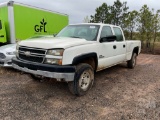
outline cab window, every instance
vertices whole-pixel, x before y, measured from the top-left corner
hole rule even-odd
[[[113,35],[111,28],[112,27],[106,26],[105,25],[102,29],[100,38],[101,38]]]
[[[123,35],[121,29],[117,27],[113,27],[114,32],[117,38],[117,41],[123,41],[124,40]]]

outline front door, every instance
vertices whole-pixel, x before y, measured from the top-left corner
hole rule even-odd
[[[6,43],[7,42],[6,33],[5,26],[2,20],[0,20],[0,43]]]
[[[109,67],[117,63],[118,62],[116,58],[117,57],[116,52],[117,54],[116,44],[116,40],[111,42],[106,42],[100,43],[99,48],[99,59],[98,64],[99,62],[98,66],[98,70],[105,69],[103,68]],[[112,30],[110,26],[103,26],[101,33],[100,39],[101,38],[113,35],[113,34]]]

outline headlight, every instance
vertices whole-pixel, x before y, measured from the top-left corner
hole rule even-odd
[[[5,54],[10,55],[16,55],[16,51],[12,52],[8,52]]]
[[[55,64],[62,65],[62,60],[60,59],[50,58],[46,58],[45,61],[46,64]]]
[[[47,51],[47,55],[59,56],[63,56],[64,49],[55,49],[53,50],[49,50]]]

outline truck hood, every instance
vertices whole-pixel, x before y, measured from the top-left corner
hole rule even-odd
[[[88,41],[84,39],[76,38],[59,37],[54,37],[56,38],[46,38],[32,39],[19,42],[19,45],[22,46],[32,47],[39,48],[47,49],[58,48],[63,48],[65,49],[71,47],[80,45],[89,44],[95,43],[95,41]]]

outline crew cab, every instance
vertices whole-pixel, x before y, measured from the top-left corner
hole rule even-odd
[[[136,59],[139,54],[141,50],[141,42],[137,40],[130,40],[126,41],[121,27],[113,25],[108,24],[96,23],[86,23],[84,24],[77,24],[69,25],[63,29],[53,38],[39,38],[32,40],[28,40],[22,41],[17,44],[16,53],[16,58],[12,58],[12,66],[16,69],[32,74],[32,77],[36,78],[41,77],[54,78],[58,81],[63,81],[67,82],[70,90],[74,95],[80,96],[86,94],[88,90],[92,87],[94,80],[94,73],[96,72],[123,62],[127,62],[127,66],[130,68],[134,68],[136,64]]]

